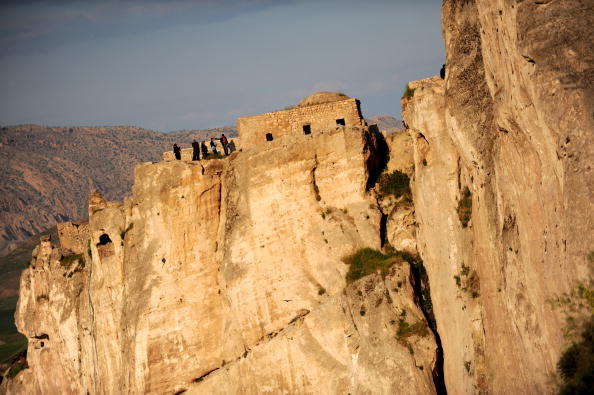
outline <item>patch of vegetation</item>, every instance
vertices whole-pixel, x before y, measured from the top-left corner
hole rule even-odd
[[[410,88],[409,84],[406,84],[404,92],[402,97],[408,99],[412,98],[416,89]]]
[[[581,298],[589,307],[592,315],[593,313],[594,315],[594,290],[593,288],[582,283],[580,283],[577,290],[579,298]]]
[[[410,180],[407,174],[401,172],[396,169],[394,172],[386,174],[381,174],[379,181],[379,193],[381,197],[387,197],[388,195],[392,195],[396,198],[403,196],[409,200],[411,200],[412,196],[410,185]]]
[[[9,379],[13,379],[23,370],[28,368],[28,365],[26,361],[18,361],[12,365],[9,370],[6,376]]]
[[[409,337],[414,335],[423,337],[429,334],[427,326],[424,321],[420,321],[412,325],[407,322],[405,318],[407,312],[403,310],[400,315],[400,317],[398,320],[398,327],[396,333],[396,338],[399,342],[407,347],[412,356],[414,354],[414,350],[412,346],[407,339]]]
[[[594,250],[588,253],[587,258],[589,262],[594,263]]]
[[[394,250],[386,254],[370,248],[364,248],[357,251],[357,252],[342,259],[344,263],[348,264],[350,266],[348,271],[346,277],[348,283],[352,282],[370,274],[374,273],[379,270],[385,276],[387,269],[395,263],[404,261],[411,256],[403,252]]]
[[[80,263],[82,262],[84,268],[84,259],[83,254],[72,254],[70,255],[64,256],[60,259],[60,263],[62,267],[69,268],[76,260]]]
[[[320,289],[319,287],[318,294],[319,295],[324,295],[326,293],[326,289],[322,287]]]
[[[591,317],[582,333],[582,337],[580,343],[574,343],[568,348],[564,352],[558,362],[557,367],[563,380],[563,384],[559,392],[561,395],[578,394],[586,394],[591,393],[592,385],[592,379],[594,376],[594,318]]]
[[[472,195],[468,187],[464,187],[463,192],[462,190],[462,195],[459,201],[457,211],[460,221],[463,227],[466,228],[471,219],[472,211]]]
[[[547,300],[553,309],[560,309],[566,315],[566,325],[564,332],[566,339],[575,340],[577,336],[576,332],[578,328],[584,325],[583,321],[589,319],[594,315],[594,284],[591,280],[588,284],[581,282],[569,293],[565,293],[560,296]]]
[[[211,151],[205,159],[203,156],[201,160],[207,160],[218,159],[222,159],[226,157],[225,155],[219,152],[216,153],[218,154],[213,154]],[[221,148],[222,150],[222,147]]]

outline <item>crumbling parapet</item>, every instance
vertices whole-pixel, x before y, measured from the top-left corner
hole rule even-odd
[[[90,235],[90,231],[88,222],[63,222],[56,225],[61,247],[71,251],[76,254],[81,254],[85,252],[88,246],[88,242]]]

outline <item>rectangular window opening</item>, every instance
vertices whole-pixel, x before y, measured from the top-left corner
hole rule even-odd
[[[336,124],[341,126],[345,126],[345,121],[342,117],[341,119],[336,119]]]
[[[303,125],[303,132],[306,136],[307,135],[311,134],[311,125]]]
[[[266,141],[273,141],[273,135],[270,133],[266,133]]]

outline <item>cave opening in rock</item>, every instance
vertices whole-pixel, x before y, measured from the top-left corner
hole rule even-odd
[[[339,126],[344,126],[346,125],[345,120],[346,119],[342,118],[340,119],[336,119],[336,124]]]
[[[306,136],[307,135],[311,134],[311,125],[303,125],[303,132]]]
[[[266,141],[273,141],[273,137],[272,133],[266,133]]]
[[[99,238],[99,243],[98,241],[97,246],[106,245],[109,243],[113,242],[107,234],[102,234]]]

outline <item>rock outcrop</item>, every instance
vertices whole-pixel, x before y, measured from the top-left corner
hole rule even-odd
[[[594,178],[592,174],[594,115],[594,4],[583,1],[444,0],[443,25],[447,54],[446,76],[411,82],[401,103],[408,131],[383,138],[361,118],[358,100],[327,93],[312,96],[298,108],[239,119],[238,125],[246,132],[243,149],[222,160],[149,162],[136,167],[133,194],[122,203],[109,202],[96,192],[89,196],[89,249],[75,255],[43,239],[30,266],[22,275],[16,325],[29,339],[28,368],[2,384],[1,390],[10,393],[443,393],[442,380],[450,394],[491,393],[554,393],[558,385],[556,361],[592,311],[594,250]],[[349,282],[343,258],[365,247],[388,250],[398,247],[390,266]],[[378,193],[376,183],[382,169],[400,183],[410,177],[412,192],[395,199]],[[386,166],[386,143],[391,152]]]
[[[59,264],[66,259],[48,241],[40,245],[34,265],[23,273],[17,317],[18,329],[29,337],[28,368],[4,385],[8,393],[129,393],[362,393],[435,392],[434,377],[437,361],[437,345],[417,301],[410,265],[402,260],[387,271],[346,284],[345,275],[349,267],[340,259],[363,247],[379,248],[381,212],[368,189],[370,171],[377,171],[378,136],[363,127],[340,127],[310,136],[291,136],[233,154],[228,159],[199,162],[176,161],[137,165],[132,196],[120,204],[105,201],[98,193],[90,194],[90,249],[69,267]],[[59,375],[47,366],[61,367]]]
[[[580,305],[577,289],[591,282],[592,261],[587,258],[594,245],[594,181],[591,159],[594,155],[592,140],[594,103],[593,32],[594,7],[590,2],[570,1],[566,2],[444,1],[442,17],[447,56],[447,73],[445,81],[435,78],[409,83],[412,92],[403,99],[403,115],[414,141],[416,163],[413,190],[418,226],[417,240],[430,280],[438,329],[443,345],[446,383],[449,393],[547,393],[554,392],[558,357],[571,338],[567,323],[578,322],[580,317],[592,314],[587,309],[569,314],[569,305]]]
[[[50,127],[35,125],[0,126],[0,159],[3,165],[3,175],[0,181],[0,256],[4,256],[29,237],[47,230],[58,222],[85,218],[86,204],[89,188],[100,188],[109,199],[120,200],[129,192],[133,179],[133,167],[140,162],[159,160],[161,153],[176,143],[189,146],[193,139],[201,140],[218,137],[225,132],[229,137],[236,136],[236,129],[228,127],[202,130],[177,131],[165,133],[129,126],[99,127]]]

